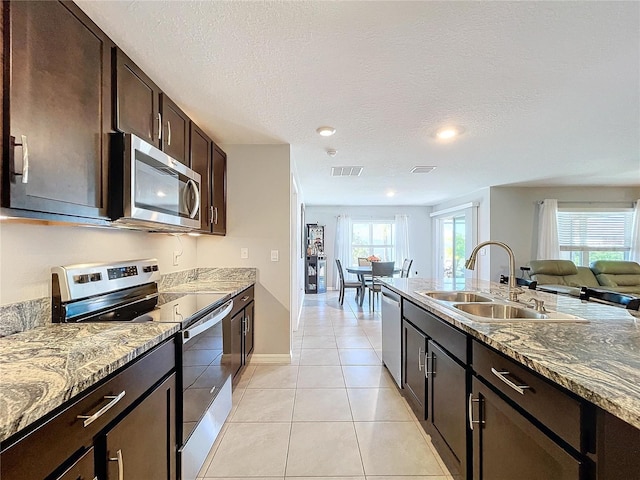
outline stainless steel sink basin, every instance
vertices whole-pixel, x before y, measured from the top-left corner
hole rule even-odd
[[[548,318],[545,314],[537,312],[531,309],[509,305],[501,304],[462,303],[453,305],[455,308],[469,314],[494,319],[507,319],[530,318],[542,319],[543,318]]]
[[[555,322],[587,322],[587,320],[568,314],[552,311],[541,313],[527,307],[496,303],[459,303],[453,305],[454,308],[471,316],[477,321],[491,322],[502,321],[532,321]]]
[[[434,291],[432,292],[419,292],[420,294],[437,300],[449,302],[492,302],[494,299],[480,295],[474,292],[464,291]]]

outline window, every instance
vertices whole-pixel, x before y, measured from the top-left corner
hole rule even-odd
[[[633,218],[633,210],[629,209],[588,210],[566,209],[558,209],[558,232],[561,258],[571,260],[578,266],[588,266],[592,262],[598,260],[628,260],[631,248],[631,233]]]
[[[382,261],[395,261],[395,225],[393,221],[387,221],[383,220],[375,221],[361,221],[355,220],[352,222],[351,235],[351,265],[358,265],[358,258],[374,255]]]

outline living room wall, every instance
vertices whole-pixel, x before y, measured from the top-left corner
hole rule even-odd
[[[491,187],[490,192],[490,231],[491,239],[505,242],[513,248],[516,258],[516,267],[527,265],[530,260],[535,258],[537,247],[537,232],[538,202],[546,199],[556,199],[560,202],[592,207],[605,206],[631,206],[632,202],[640,199],[640,186],[635,187]],[[500,274],[508,274],[508,264],[506,255],[492,255],[490,261],[491,280],[497,280]]]

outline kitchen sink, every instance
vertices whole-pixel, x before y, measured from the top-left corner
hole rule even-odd
[[[458,303],[453,305],[454,308],[472,317],[473,320],[483,322],[512,321],[573,322],[587,322],[587,320],[568,314],[553,311],[539,312],[527,307],[507,304],[495,303],[488,304],[484,303]]]
[[[428,291],[426,292],[416,292],[421,295],[429,297],[435,300],[450,302],[492,302],[494,299],[480,295],[474,292],[466,291]]]

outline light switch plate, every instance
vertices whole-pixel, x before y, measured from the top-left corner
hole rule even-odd
[[[276,262],[279,261],[279,251],[277,250],[271,250],[271,260],[272,262]]]

